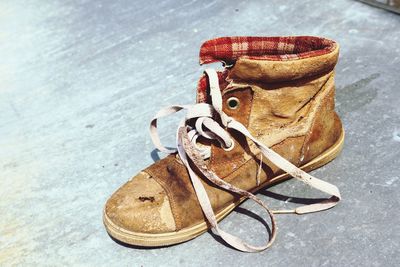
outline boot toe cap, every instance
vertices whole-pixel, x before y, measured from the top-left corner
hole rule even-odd
[[[114,228],[122,229],[124,231],[139,233],[147,233],[151,234],[171,232],[176,230],[176,226],[167,194],[161,186],[150,175],[145,172],[141,172],[134,177],[114,193],[107,202],[105,207],[104,214],[106,218],[105,222],[112,224]]]

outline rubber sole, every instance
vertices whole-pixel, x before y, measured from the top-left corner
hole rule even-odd
[[[209,228],[207,223],[203,222],[199,224],[173,232],[153,234],[128,231],[114,224],[103,210],[103,221],[107,231],[112,237],[124,243],[137,246],[154,247],[166,246],[184,242],[194,238],[206,232]],[[307,172],[311,171],[324,165],[336,158],[343,148],[345,134],[342,128],[342,132],[337,142],[323,153],[308,163],[300,167],[302,169]],[[287,174],[282,174],[266,182],[253,190],[251,191],[254,193],[261,189],[281,182],[293,178]],[[225,208],[216,214],[217,221],[219,221],[226,217],[230,212],[242,202],[246,199],[243,198],[230,204]]]

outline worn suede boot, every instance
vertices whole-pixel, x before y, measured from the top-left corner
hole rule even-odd
[[[260,251],[269,247],[275,239],[275,221],[274,214],[283,213],[303,214],[328,209],[336,205],[340,199],[340,192],[335,186],[311,176],[305,172],[319,167],[334,159],[342,149],[344,133],[340,120],[334,110],[334,68],[338,58],[339,44],[327,39],[305,36],[293,37],[233,37],[219,38],[205,42],[201,47],[200,64],[221,61],[225,67],[223,71],[206,70],[198,84],[196,105],[177,105],[162,109],[155,117],[150,126],[152,139],[158,149],[171,154],[146,168],[115,192],[107,202],[104,211],[104,223],[108,232],[112,237],[129,244],[144,246],[161,246],[179,243],[194,238],[211,228],[229,244],[239,250],[250,252]],[[225,217],[246,198],[252,199],[262,207],[271,221],[271,235],[264,246],[254,246],[220,229],[217,222]],[[321,202],[299,207],[293,210],[270,210],[254,193],[263,187],[294,177],[327,194],[328,198]],[[177,130],[177,150],[166,149],[161,144],[156,131],[157,119],[184,109],[187,113]]]

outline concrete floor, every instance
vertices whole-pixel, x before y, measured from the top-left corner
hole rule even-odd
[[[353,1],[293,1],[289,0],[259,1],[99,1],[10,1],[0,3],[0,265],[56,266],[65,265],[100,266],[286,266],[395,266],[400,260],[400,170],[400,16]],[[196,82],[202,70],[198,65],[198,48],[203,41],[213,37],[231,35],[317,35],[336,39],[341,45],[341,57],[337,69],[337,107],[348,133],[343,154],[332,163],[312,173],[317,176],[338,185],[344,198],[340,205],[327,212],[298,216],[278,216],[278,238],[272,249],[256,254],[241,253],[226,246],[207,233],[192,241],[172,247],[153,249],[140,249],[123,246],[110,239],[102,225],[102,208],[109,195],[134,174],[153,162],[158,157],[148,135],[148,121],[162,105],[193,102]],[[244,224],[255,221],[243,214],[258,207],[249,201],[222,222],[224,228],[237,231],[258,243],[263,228],[258,224],[251,228]],[[312,197],[315,193],[294,180],[261,192],[260,197],[272,206],[281,206],[282,202],[270,197],[274,191],[285,196]],[[172,145],[176,119],[161,122],[164,141]]]

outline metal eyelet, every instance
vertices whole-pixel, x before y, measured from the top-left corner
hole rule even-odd
[[[229,69],[233,67],[235,63],[234,62],[228,63],[224,61],[221,61],[223,67],[227,69]]]
[[[235,142],[231,139],[231,143],[232,143],[230,147],[226,148],[223,147],[223,148],[225,151],[229,151],[233,150],[234,146],[235,146]]]
[[[240,104],[240,103],[239,99],[235,97],[231,97],[227,99],[226,103],[228,108],[232,110],[234,110],[238,108]]]

